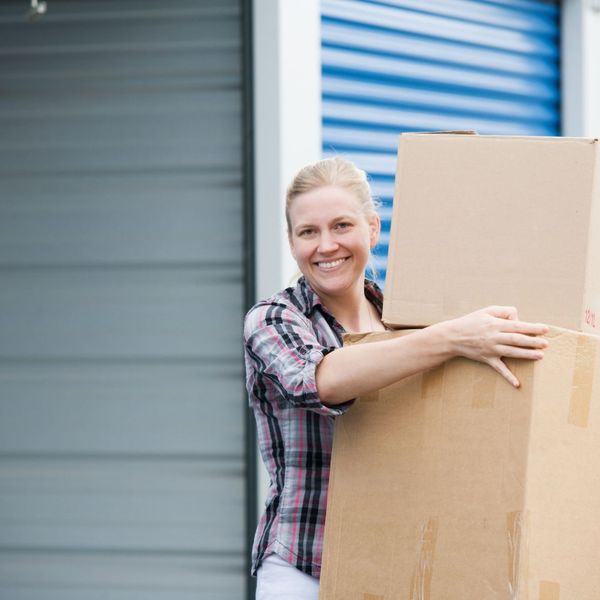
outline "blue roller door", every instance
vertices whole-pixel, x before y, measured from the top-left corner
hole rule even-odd
[[[379,282],[384,283],[398,136],[403,131],[474,130],[484,134],[528,135],[558,135],[560,131],[559,114],[559,3],[536,0],[508,0],[486,1],[454,0],[422,2],[415,0],[322,0],[322,76],[323,154],[345,154],[369,173],[374,191],[381,202],[382,236],[376,259]]]

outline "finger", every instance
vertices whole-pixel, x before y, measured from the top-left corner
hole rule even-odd
[[[549,328],[546,324],[540,323],[533,323],[516,320],[506,320],[502,325],[503,332],[512,332],[535,336],[544,335],[549,332]]]
[[[520,388],[520,383],[516,376],[515,376],[500,358],[496,358],[494,359],[490,359],[489,364],[493,368],[501,375],[512,385],[516,388]]]
[[[493,316],[504,319],[513,320],[517,320],[518,316],[517,309],[512,306],[491,306],[484,310]]]
[[[525,359],[532,360],[541,360],[544,356],[544,352],[540,350],[509,346],[497,345],[496,349],[500,356],[504,357]]]
[[[536,336],[527,335],[519,333],[508,333],[502,332],[497,335],[498,343],[507,346],[514,346],[528,348],[543,349],[548,347],[548,342],[545,338]]]

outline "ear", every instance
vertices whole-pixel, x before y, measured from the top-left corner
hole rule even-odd
[[[375,214],[369,220],[370,242],[370,249],[376,246],[379,240],[381,228],[381,223],[379,215]]]

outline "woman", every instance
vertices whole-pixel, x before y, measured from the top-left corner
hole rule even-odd
[[[382,295],[375,283],[365,279],[364,272],[380,233],[380,222],[364,172],[345,160],[335,157],[305,167],[295,177],[287,192],[286,213],[290,249],[302,274],[297,284],[254,306],[247,315],[244,328],[247,387],[257,424],[260,450],[271,479],[266,508],[258,526],[253,551],[253,573],[258,575],[257,600],[316,600],[318,595],[326,501],[334,419],[349,408],[353,399],[460,355],[492,366],[515,387],[520,383],[502,360],[503,356],[539,360],[548,342],[541,336],[549,330],[545,325],[520,322],[513,307],[489,307],[457,319],[433,325],[405,337],[342,348],[342,334],[347,331],[376,331],[385,329],[381,321]]]

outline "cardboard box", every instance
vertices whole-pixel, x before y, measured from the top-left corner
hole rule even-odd
[[[320,600],[598,600],[600,596],[600,360],[600,337],[553,328],[547,337],[551,343],[542,362],[508,361],[523,384],[517,391],[487,365],[456,358],[441,367],[411,378],[360,399],[346,415],[337,418],[329,492]],[[403,332],[350,336],[350,341],[365,343]]]
[[[383,320],[393,328],[423,326],[461,315],[492,304],[517,306],[520,318],[593,333],[600,332],[600,164],[597,140],[576,138],[510,137],[446,134],[403,134],[400,140]]]

